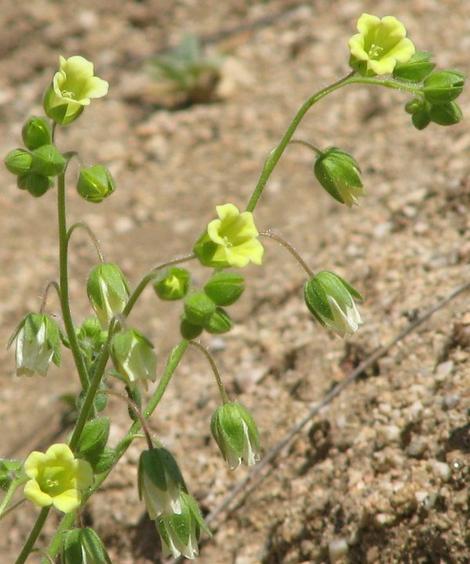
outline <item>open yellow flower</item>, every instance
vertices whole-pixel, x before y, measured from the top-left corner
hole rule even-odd
[[[406,63],[415,54],[415,47],[411,40],[406,37],[406,30],[403,24],[393,16],[386,16],[382,18],[365,13],[359,19],[357,23],[358,34],[352,36],[349,42],[349,46],[351,54],[351,65],[360,72],[371,75],[382,75],[392,73],[397,62]]]
[[[65,124],[76,119],[85,106],[89,105],[91,99],[105,96],[108,91],[108,82],[94,75],[94,64],[81,56],[73,56],[66,59],[60,55],[60,70],[54,74],[52,84],[46,92],[44,101],[44,105],[47,115],[59,123]]]
[[[219,268],[224,268],[229,266],[238,267],[244,267],[250,262],[261,265],[264,249],[258,238],[259,234],[254,222],[252,212],[241,212],[234,204],[216,206],[218,218],[209,223],[205,232],[195,245],[194,251],[203,265]]]
[[[39,507],[46,507],[52,505],[64,513],[68,513],[78,508],[81,503],[81,494],[83,490],[91,486],[93,479],[93,472],[89,463],[75,458],[70,448],[65,444],[53,444],[45,453],[34,451],[27,457],[24,466],[25,473],[30,479],[24,486],[24,496]]]

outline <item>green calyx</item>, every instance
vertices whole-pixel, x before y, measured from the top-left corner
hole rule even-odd
[[[43,145],[32,151],[32,156],[31,171],[38,174],[46,176],[56,176],[60,174],[65,170],[66,160],[54,145],[49,144],[47,145]]]
[[[91,304],[103,328],[106,329],[113,317],[122,313],[130,295],[128,285],[125,277],[120,268],[115,263],[103,263],[94,267],[90,273],[87,282],[87,293]]]
[[[424,81],[422,91],[427,102],[434,104],[439,104],[451,102],[459,96],[464,88],[465,78],[464,74],[458,71],[448,70],[432,72]]]
[[[185,297],[189,290],[191,279],[189,271],[183,268],[173,267],[159,274],[153,285],[154,290],[159,298],[166,301],[173,301],[181,299]]]
[[[405,63],[397,63],[393,71],[393,78],[404,81],[417,83],[421,82],[432,72],[436,65],[431,61],[432,55],[430,52],[418,51]]]
[[[115,182],[109,170],[102,165],[95,165],[90,167],[81,169],[77,185],[77,190],[81,197],[85,199],[86,201],[94,203],[100,203],[114,192],[115,188]]]
[[[245,289],[245,282],[243,276],[236,273],[222,271],[214,274],[204,287],[204,291],[209,298],[216,304],[219,306],[227,306],[231,305],[237,301],[243,293]]]
[[[45,145],[52,144],[52,132],[48,123],[44,118],[32,116],[25,123],[22,129],[22,136],[24,144],[28,149],[33,150]]]
[[[135,329],[126,329],[117,333],[112,337],[110,345],[110,354],[116,370],[124,381],[129,385],[132,385],[139,381],[145,384],[148,380],[154,381],[156,377],[156,370],[157,358],[152,344],[145,336]]]
[[[13,174],[18,175],[23,175],[27,173],[31,168],[32,161],[32,157],[31,153],[23,149],[18,148],[13,150],[8,153],[4,160],[5,165],[8,170]]]
[[[203,326],[216,311],[216,305],[204,291],[198,291],[200,292],[195,292],[187,296],[184,303],[184,313],[185,317],[191,324]]]

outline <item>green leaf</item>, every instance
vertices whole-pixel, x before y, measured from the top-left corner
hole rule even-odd
[[[79,441],[77,450],[79,455],[85,458],[92,465],[95,470],[98,463],[103,452],[109,437],[110,421],[108,417],[99,417],[87,422],[85,425]]]

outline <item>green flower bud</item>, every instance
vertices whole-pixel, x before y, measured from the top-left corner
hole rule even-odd
[[[427,127],[431,120],[429,110],[424,107],[412,114],[412,122],[415,128],[419,130],[422,130]]]
[[[227,306],[231,305],[237,301],[244,291],[245,287],[244,278],[240,275],[236,273],[226,272],[216,272],[204,287],[204,291],[214,303],[220,306]]]
[[[115,189],[115,182],[108,169],[101,165],[95,165],[90,167],[81,169],[77,185],[77,192],[86,200],[93,203],[99,203],[112,194]]]
[[[124,275],[118,266],[112,263],[102,263],[93,268],[89,275],[87,283],[87,291],[90,302],[103,328],[107,328],[110,322],[113,317],[122,313],[130,295],[128,285]]]
[[[184,339],[191,340],[196,338],[202,333],[203,329],[201,325],[194,324],[188,321],[185,315],[183,314],[180,325],[180,330],[181,334]]]
[[[45,92],[43,102],[43,107],[46,114],[49,117],[55,122],[60,125],[67,125],[73,122],[80,116],[84,109],[84,105],[75,105],[67,103],[60,103],[51,85]]]
[[[314,316],[323,326],[327,327],[342,337],[348,334],[353,334],[362,322],[360,315],[355,304],[355,300],[362,300],[361,296],[355,289],[339,276],[329,271],[322,271],[306,282],[304,289],[304,293],[306,305]]]
[[[32,156],[31,171],[44,176],[56,176],[62,173],[65,169],[66,161],[62,154],[57,149],[53,144],[47,144],[49,145],[44,145],[36,149],[32,152]]]
[[[103,543],[97,534],[92,528],[86,527],[67,530],[63,535],[61,558],[62,564],[111,564],[111,560],[105,548]]]
[[[46,193],[53,185],[53,181],[49,177],[34,173],[28,173],[18,177],[17,182],[18,188],[22,190],[27,190],[32,196],[36,197],[40,197]]]
[[[44,118],[32,116],[25,123],[22,129],[22,137],[25,145],[28,149],[33,150],[45,145],[52,144],[52,134],[50,126]]]
[[[108,332],[102,329],[99,320],[94,315],[85,320],[76,332],[77,338],[82,351],[90,362],[96,359],[107,339]]]
[[[155,381],[156,377],[156,364],[157,360],[152,343],[148,339],[135,329],[127,329],[115,334],[112,338],[110,346],[110,354],[116,370],[125,382],[130,386],[139,381],[146,384],[148,380]]]
[[[364,195],[364,191],[358,164],[352,156],[338,148],[332,147],[323,152],[316,160],[314,167],[314,172],[317,179],[325,190],[334,198],[338,201],[345,204],[350,207],[358,202],[358,198]]]
[[[144,500],[150,519],[155,520],[160,514],[177,513],[181,513],[182,508],[181,503],[181,494],[188,491],[177,463],[172,454],[166,449],[162,447],[157,447],[143,451],[139,459],[138,474],[138,486],[139,498]]]
[[[463,73],[451,70],[445,70],[431,73],[425,80],[422,91],[427,101],[433,104],[440,104],[449,102],[457,98],[461,93],[463,89],[465,80]]]
[[[190,284],[190,273],[185,269],[176,267],[172,267],[161,273],[154,282],[153,287],[156,293],[161,300],[172,301],[182,299],[188,292]]]
[[[217,307],[215,311],[204,324],[204,328],[210,333],[215,334],[220,334],[228,332],[232,327],[233,323],[230,317],[226,311],[219,307]]]
[[[198,505],[194,498],[186,493],[181,493],[181,512],[170,514],[164,514],[158,517],[156,521],[156,527],[162,542],[163,552],[165,557],[172,556],[176,558],[183,556],[188,559],[193,559],[197,557],[198,553],[198,542],[203,531],[210,535],[210,532],[204,520]]]
[[[30,170],[32,161],[32,157],[30,153],[22,149],[14,149],[8,153],[4,160],[5,165],[8,170],[12,173],[16,175],[22,175],[26,173]]]
[[[431,121],[435,123],[443,126],[447,126],[456,124],[460,122],[463,118],[462,111],[459,106],[456,102],[450,102],[445,104],[432,105],[429,113]]]
[[[398,62],[395,67],[393,73],[393,78],[409,82],[421,82],[432,72],[436,65],[431,60],[432,54],[428,52],[418,51],[405,63]]]
[[[422,100],[418,98],[414,98],[406,103],[405,107],[405,111],[409,114],[413,114],[423,109],[427,104]]]
[[[184,304],[184,312],[185,316],[189,322],[195,325],[203,325],[215,311],[217,305],[202,291],[193,293],[186,297]]]
[[[16,338],[16,372],[18,376],[31,376],[35,374],[46,376],[51,361],[59,367],[61,359],[61,344],[59,327],[53,319],[47,315],[43,314],[29,313],[25,317],[20,323],[10,340],[9,347]]]
[[[211,428],[212,434],[219,447],[222,454],[231,469],[235,469],[242,463],[249,466],[254,465],[259,458],[260,444],[257,427],[249,411],[237,402],[230,402],[224,404],[218,408],[214,413],[211,420]]]

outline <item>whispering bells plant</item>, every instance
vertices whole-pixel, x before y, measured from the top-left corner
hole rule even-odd
[[[71,350],[81,388],[76,398],[77,418],[68,442],[51,445],[45,452],[31,452],[25,461],[0,459],[0,484],[6,492],[0,504],[0,518],[17,506],[11,502],[17,488],[22,487],[24,497],[40,508],[39,515],[15,563],[24,563],[33,550],[44,553],[44,563],[60,558],[63,563],[110,563],[104,544],[93,529],[81,525],[80,513],[90,497],[97,491],[131,443],[143,433],[147,443],[140,456],[138,472],[138,491],[160,535],[164,552],[193,559],[198,553],[198,542],[203,532],[210,534],[196,501],[190,494],[177,463],[170,451],[152,436],[147,423],[160,402],[173,375],[186,350],[192,345],[206,356],[213,371],[222,401],[210,421],[213,437],[230,468],[257,463],[261,449],[256,423],[247,409],[228,397],[212,355],[197,339],[204,331],[217,335],[228,332],[234,324],[227,310],[244,293],[245,281],[239,270],[251,263],[262,265],[264,250],[261,239],[273,240],[287,249],[307,273],[303,296],[308,308],[318,323],[342,337],[353,334],[362,322],[356,303],[362,299],[358,291],[338,275],[327,270],[314,274],[294,248],[279,235],[269,230],[259,233],[253,214],[266,184],[289,143],[302,143],[314,152],[313,173],[322,187],[337,201],[352,208],[364,194],[360,168],[353,156],[335,147],[321,149],[305,141],[293,139],[294,132],[310,108],[327,95],[347,85],[364,84],[399,90],[412,96],[405,106],[417,130],[430,124],[449,125],[459,122],[463,116],[455,100],[463,90],[464,76],[455,70],[436,70],[429,53],[416,50],[402,23],[392,16],[381,18],[363,13],[357,24],[358,33],[349,40],[351,73],[314,94],[301,106],[278,145],[269,155],[244,212],[231,202],[216,206],[216,216],[195,240],[191,253],[156,266],[132,290],[119,266],[105,261],[93,231],[83,222],[67,227],[65,182],[68,165],[77,153],[62,153],[55,143],[58,127],[73,124],[92,100],[107,95],[108,83],[94,75],[94,65],[79,55],[60,59],[60,65],[44,95],[44,110],[50,121],[42,117],[30,117],[21,131],[25,148],[14,149],[5,159],[5,165],[17,178],[18,187],[38,198],[57,185],[59,249],[59,282],[49,282],[39,312],[28,313],[13,334],[18,376],[46,375],[51,362],[59,366],[63,348]],[[157,356],[150,340],[126,320],[147,285],[152,285],[159,300],[181,302],[181,341],[171,350],[164,370],[155,388]],[[88,275],[87,294],[94,314],[77,326],[71,316],[68,286],[68,245],[76,228],[85,229],[97,249],[99,262]],[[81,168],[76,184],[78,193],[88,202],[99,203],[115,192],[115,182],[106,166],[98,164]],[[101,414],[109,394],[127,401],[131,421],[129,431],[113,449],[108,444],[110,418]],[[52,508],[64,515],[47,549],[36,548],[36,541]],[[209,268],[207,282],[200,288],[195,288],[188,270],[178,265],[194,260]],[[62,324],[46,313],[48,290],[54,289],[60,298]],[[149,401],[142,405],[142,389],[150,387]]]

